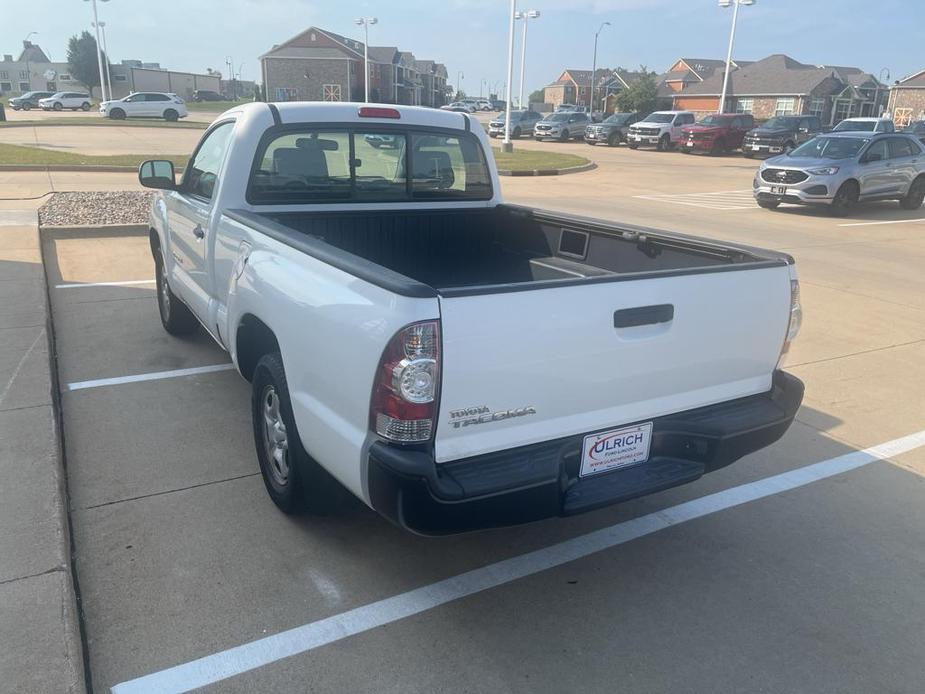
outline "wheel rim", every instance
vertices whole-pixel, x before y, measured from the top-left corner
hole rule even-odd
[[[168,319],[170,314],[171,302],[169,286],[167,281],[168,275],[165,264],[161,261],[160,266],[160,280],[159,297],[162,313],[165,319]]]
[[[920,205],[925,199],[925,179],[919,179],[913,183],[910,195],[913,201],[918,201]]]
[[[853,201],[850,188],[847,185],[837,191],[833,204],[837,207],[843,209],[847,209],[851,207]]]
[[[282,487],[287,485],[290,472],[288,457],[288,437],[286,427],[281,414],[279,396],[274,385],[268,385],[264,389],[261,401],[263,406],[263,442],[271,476],[276,484]]]

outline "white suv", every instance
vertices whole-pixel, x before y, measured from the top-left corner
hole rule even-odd
[[[133,117],[147,117],[162,118],[168,121],[175,121],[188,115],[187,108],[183,99],[172,93],[144,92],[137,92],[118,100],[101,102],[99,110],[101,116],[117,120]]]
[[[70,92],[58,92],[49,97],[39,100],[39,106],[44,110],[51,110],[60,111],[64,109],[69,109],[74,111],[81,110],[88,111],[91,106],[90,96],[86,93]]]
[[[636,149],[641,145],[653,145],[660,151],[665,151],[675,146],[681,139],[683,126],[695,123],[695,117],[693,113],[688,111],[657,111],[631,126],[627,138],[628,144],[631,149]]]

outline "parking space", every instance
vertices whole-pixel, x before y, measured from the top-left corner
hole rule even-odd
[[[165,334],[158,321],[149,246],[145,235],[92,231],[44,237],[55,333],[77,570],[94,690],[168,692],[204,686],[206,691],[447,692],[681,691],[912,692],[925,677],[920,638],[925,611],[919,588],[925,569],[925,398],[925,234],[910,214],[886,205],[840,221],[809,211],[768,212],[746,204],[753,162],[531,142],[591,155],[600,163],[594,173],[555,178],[504,180],[505,197],[517,202],[788,250],[798,258],[806,325],[787,362],[808,388],[798,420],[782,441],[693,484],[574,518],[442,539],[419,538],[393,527],[359,502],[348,502],[333,516],[292,518],[281,515],[265,494],[253,450],[248,384],[228,367],[228,356],[202,334],[180,340]],[[844,228],[838,224],[896,220],[899,224]],[[675,198],[692,195],[708,202],[679,205]]]

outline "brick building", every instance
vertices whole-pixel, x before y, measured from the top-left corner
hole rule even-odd
[[[262,74],[268,99],[272,101],[364,101],[364,43],[316,27],[310,28],[272,49],[260,57]],[[368,79],[370,100],[375,102],[438,107],[446,103],[446,86],[447,72],[444,65],[430,60],[417,60],[412,53],[393,47],[370,47],[368,51],[370,67]]]
[[[925,69],[898,81],[890,87],[889,94],[888,110],[892,115],[897,126],[904,126],[915,120],[925,120]]]

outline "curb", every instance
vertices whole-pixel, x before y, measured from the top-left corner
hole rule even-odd
[[[565,175],[593,170],[597,168],[597,163],[590,162],[586,164],[573,167],[569,167],[558,169],[518,170],[498,170],[499,176],[509,176],[513,177],[532,176],[548,176]]]
[[[147,235],[149,227],[146,223],[136,223],[132,224],[99,224],[77,225],[40,225],[40,234],[49,234],[59,238],[71,238],[131,235]]]

